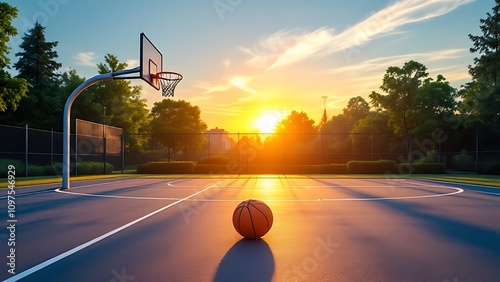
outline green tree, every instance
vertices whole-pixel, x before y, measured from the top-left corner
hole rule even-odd
[[[71,120],[80,119],[96,122],[102,122],[103,107],[100,102],[95,101],[94,94],[92,91],[86,91],[81,95],[79,95],[73,104],[71,111]],[[62,74],[60,80],[60,93],[59,95],[61,104],[64,105],[69,95],[79,86],[86,80],[84,77],[80,77],[77,73],[75,69],[70,68],[70,69]]]
[[[20,46],[22,51],[15,54],[19,58],[18,62],[14,64],[14,68],[19,72],[18,77],[26,79],[33,87],[29,92],[26,98],[21,101],[20,106],[20,110],[14,113],[14,117],[19,122],[26,123],[34,127],[50,129],[50,128],[59,129],[62,127],[61,119],[63,107],[58,96],[59,82],[59,75],[57,71],[62,65],[54,60],[58,58],[57,52],[53,49],[57,46],[58,42],[47,42],[45,38],[45,28],[41,24],[37,22],[34,27],[27,32],[23,37],[23,41]]]
[[[455,111],[454,96],[456,92],[440,74],[435,81],[428,77],[427,69],[423,64],[413,61],[408,61],[402,68],[390,66],[384,76],[381,88],[387,95],[383,95],[375,92],[370,93],[371,103],[380,111],[386,111],[389,117],[389,124],[395,133],[404,135],[406,139],[407,162],[412,162],[413,136],[420,135],[430,134],[430,131],[438,127],[443,119],[441,115]]]
[[[316,133],[318,132],[317,127],[313,125],[316,122],[308,117],[307,113],[303,112],[292,111],[291,113],[277,124],[275,132],[276,132],[274,139],[270,139],[270,142],[274,140],[276,144],[285,144],[283,140],[286,140],[286,145],[287,151],[305,151],[306,145],[308,143],[317,137]]]
[[[201,119],[201,111],[199,107],[191,105],[188,101],[167,99],[155,103],[151,111],[151,127],[154,138],[167,148],[169,153],[176,151],[195,150],[200,148],[205,143],[205,138],[203,134],[207,129],[207,125]]]
[[[276,127],[276,133],[316,133],[317,129],[314,125],[315,121],[308,117],[307,113],[303,112],[292,111],[289,115],[278,123]]]
[[[347,107],[343,109],[343,114],[347,121],[350,126],[350,127],[354,127],[358,122],[360,120],[368,116],[369,110],[370,112],[370,107],[366,100],[359,96],[351,98],[348,102]]]
[[[334,115],[320,130],[322,134],[322,141],[324,148],[322,151],[330,154],[325,157],[328,157],[328,161],[338,163],[347,162],[348,159],[337,157],[341,154],[346,154],[351,152],[351,143],[349,137],[350,137],[349,133],[351,129],[351,126],[348,122],[347,118],[343,114]]]
[[[125,145],[126,151],[142,151],[148,139],[147,134],[149,131],[149,112],[146,105],[146,100],[141,97],[142,86],[132,86],[130,81],[122,80],[110,80],[103,81],[91,87],[81,95],[92,95],[93,103],[81,101],[84,105],[86,104],[91,106],[90,110],[99,113],[91,120],[97,122],[103,122],[109,125],[123,128],[126,134]],[[127,63],[121,63],[115,55],[107,54],[105,57],[105,62],[97,65],[100,74],[118,71],[126,69]]]
[[[473,47],[469,49],[471,53],[478,53],[478,57],[474,58],[474,65],[469,67],[469,73],[472,75],[473,81],[465,86],[460,93],[464,102],[461,109],[467,116],[469,120],[467,124],[471,125],[476,124],[497,124],[500,116],[500,86],[498,83],[500,76],[500,0],[495,0],[496,5],[492,8],[492,13],[487,13],[486,19],[480,19],[480,27],[482,35],[477,36],[469,34],[469,37],[473,44]]]
[[[424,79],[428,78],[427,68],[422,64],[414,61],[410,61],[405,63],[402,68],[393,66],[389,67],[386,72],[383,79],[383,85],[379,88],[388,94],[384,95],[374,92],[370,94],[371,103],[379,110],[387,110],[389,117],[389,125],[393,128],[395,133],[402,134],[406,137],[406,143],[407,161],[412,162],[411,152],[412,153],[413,137],[412,132],[418,124],[418,118],[415,113],[416,100],[419,88],[422,84]]]
[[[418,135],[423,135],[428,134],[438,127],[443,129],[450,126],[449,121],[442,117],[455,114],[454,113],[457,109],[457,104],[456,100],[457,96],[457,90],[451,86],[447,80],[442,75],[438,75],[436,80],[429,78],[424,80],[423,84],[419,89],[418,94],[415,100],[415,114],[418,118],[419,122],[412,133]]]
[[[318,127],[321,131],[321,128],[327,124],[328,120],[328,116],[325,108],[322,116],[322,117],[318,126]]]
[[[19,78],[12,78],[8,72],[10,61],[8,55],[10,48],[6,45],[10,41],[10,37],[17,35],[17,29],[12,26],[12,20],[17,17],[18,9],[9,5],[8,3],[0,2],[0,65],[1,69],[0,74],[0,112],[5,112],[8,110],[14,111],[17,109],[22,98],[26,96],[29,90],[30,84],[25,79]]]
[[[23,41],[19,47],[24,50],[15,54],[20,60],[14,64],[14,68],[19,72],[18,77],[24,78],[33,85],[35,89],[42,89],[52,87],[57,84],[59,76],[57,72],[62,65],[56,61],[58,55],[54,48],[56,48],[59,42],[47,42],[45,36],[45,28],[38,22],[36,22],[34,27],[23,36]]]

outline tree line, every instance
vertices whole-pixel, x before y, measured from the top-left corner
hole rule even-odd
[[[17,30],[12,25],[12,20],[17,17],[18,9],[4,2],[0,2],[1,19],[0,24],[0,63],[2,69],[0,73],[0,124],[27,125],[34,128],[61,131],[64,105],[68,97],[87,78],[79,76],[75,69],[61,72],[62,64],[58,62],[57,41],[50,42],[45,39],[45,27],[38,22],[22,36],[21,51],[14,55],[19,59],[11,66],[18,72],[14,78],[8,73],[11,69],[8,55],[9,49],[7,44],[12,36],[17,36]],[[187,130],[191,132],[204,132],[207,126],[200,118],[200,108],[185,101],[166,100],[156,103],[151,111],[147,108],[146,100],[141,97],[142,86],[132,86],[130,81],[114,80],[97,83],[85,90],[85,95],[79,95],[72,108],[72,121],[76,118],[107,124],[123,128],[126,133],[125,147],[127,151],[142,151],[149,138],[150,132],[162,133],[171,130],[175,125],[172,112],[176,110],[175,118],[178,123],[176,130]],[[107,54],[102,62],[97,65],[99,74],[119,71],[128,68],[127,64],[119,60],[115,55]]]
[[[440,74],[434,78],[430,77],[425,65],[416,61],[409,61],[400,66],[389,66],[383,77],[379,92],[373,91],[369,96],[369,102],[360,96],[351,98],[342,113],[328,118],[326,111],[318,125],[303,112],[293,111],[277,125],[275,137],[266,139],[268,147],[273,148],[271,142],[279,143],[279,133],[374,133],[393,134],[398,137],[387,141],[389,147],[396,151],[403,149],[407,152],[407,161],[412,162],[411,154],[415,140],[431,136],[436,128],[448,131],[477,126],[498,126],[500,113],[500,87],[498,83],[500,72],[500,0],[495,0],[496,6],[480,22],[481,35],[469,35],[472,45],[469,51],[478,55],[468,67],[472,80],[458,89],[451,86],[444,76]],[[45,27],[38,23],[22,37],[21,51],[15,54],[18,60],[12,67],[19,73],[12,78],[7,44],[11,36],[17,35],[17,31],[12,25],[12,20],[17,17],[18,9],[0,1],[1,20],[0,25],[0,64],[2,68],[0,75],[0,124],[27,125],[31,127],[60,130],[62,126],[61,118],[65,101],[71,92],[85,80],[73,69],[60,73],[61,64],[57,62],[58,55],[55,49],[59,42],[48,42],[45,38]],[[77,99],[73,107],[72,117],[109,124],[123,128],[127,134],[126,147],[128,151],[142,151],[151,133],[162,135],[181,133],[204,133],[208,127],[201,119],[199,107],[182,100],[164,100],[155,104],[151,110],[147,109],[145,99],[141,98],[141,87],[131,85],[130,81],[116,80],[102,82],[91,87]],[[97,65],[100,74],[127,69],[128,65],[111,54],[107,54],[102,62]],[[346,150],[346,146],[353,146],[346,137],[329,140],[331,150]],[[304,151],[310,141],[305,134],[300,140],[296,140],[297,147]],[[203,137],[190,139],[193,148],[204,142]],[[158,141],[168,147],[170,140],[166,137]]]

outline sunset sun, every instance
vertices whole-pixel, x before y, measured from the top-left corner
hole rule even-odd
[[[266,111],[256,120],[255,125],[259,132],[260,133],[264,134],[275,133],[276,128],[278,124],[288,113],[288,111],[283,112],[277,111]]]
[[[277,125],[280,120],[280,119],[277,115],[269,114],[265,114],[258,119],[256,123],[257,128],[259,132],[264,134],[267,133],[274,133]]]

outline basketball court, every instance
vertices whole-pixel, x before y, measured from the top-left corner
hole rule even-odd
[[[166,96],[173,96],[175,87],[182,79],[182,74],[164,71],[162,54],[145,35],[140,34],[140,67],[113,73],[96,75],[82,84],[69,96],[64,109],[63,168],[62,185],[39,185],[16,190],[16,223],[9,220],[7,212],[1,213],[1,219],[11,225],[0,233],[1,253],[15,255],[15,265],[8,265],[15,273],[1,272],[0,279],[7,281],[218,281],[439,281],[500,281],[500,242],[500,190],[488,187],[399,178],[363,179],[339,179],[326,176],[260,175],[219,176],[215,175],[182,178],[156,177],[120,177],[111,179],[70,182],[70,117],[72,103],[81,92],[98,81],[114,79],[142,79]],[[273,212],[274,222],[269,232],[260,239],[243,239],[233,226],[233,212],[242,200],[259,199],[265,202]],[[0,200],[8,207],[6,188]],[[15,250],[8,249],[11,238],[15,238]],[[13,260],[7,257],[7,264]]]
[[[2,271],[0,278],[6,281],[131,281],[498,281],[500,277],[500,225],[500,192],[497,188],[411,179],[337,179],[320,176],[316,178],[288,175],[242,175],[227,177],[210,176],[177,179],[145,177],[133,178],[127,177],[73,182],[71,189],[61,190],[59,185],[43,185],[17,189],[16,215],[16,276]],[[274,212],[274,223],[270,231],[260,240],[243,239],[235,230],[232,223],[233,211],[240,202],[250,198],[264,200]],[[0,244],[3,254],[8,252],[6,242]],[[7,221],[7,214],[2,212],[2,221]],[[8,240],[5,229],[1,241]]]

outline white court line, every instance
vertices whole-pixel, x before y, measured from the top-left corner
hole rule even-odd
[[[429,195],[413,196],[390,197],[374,198],[364,198],[352,199],[350,200],[364,201],[368,201],[387,200],[391,200],[410,199],[414,199],[431,198],[449,196],[462,193],[464,192],[464,190],[460,188],[450,187],[446,187],[436,186],[436,187],[452,189],[456,190],[457,191],[444,194]],[[348,199],[322,199],[322,201],[337,201],[346,200]],[[433,187],[431,186],[426,186],[429,187]]]
[[[209,189],[210,189],[221,183],[226,180],[222,180],[218,182],[190,195],[150,213],[131,222],[106,233],[92,240],[78,246],[59,255],[45,261],[3,281],[12,282],[17,281],[52,264],[67,257],[92,245],[123,230],[158,213],[159,213],[188,199],[192,197],[202,193]]]
[[[432,185],[434,186],[416,184],[416,185],[431,188],[454,189],[455,191],[450,193],[429,195],[413,196],[389,197],[359,198],[330,198],[308,199],[260,199],[266,202],[307,202],[330,201],[365,201],[388,200],[413,199],[428,198],[450,196],[464,192],[464,189],[453,187],[448,187],[440,185]],[[101,194],[87,194],[57,189],[56,192],[67,194],[82,196],[106,198],[124,199],[147,200],[180,200],[180,198],[151,197],[129,196],[99,195]],[[185,201],[208,202],[240,202],[245,199],[231,199],[233,200],[225,199],[185,199]],[[355,188],[373,187],[380,188],[385,188],[388,186],[351,186]],[[310,187],[333,188],[337,188],[334,186],[327,186],[323,185],[321,186],[308,186]],[[224,188],[233,187],[243,188],[249,186],[224,186]],[[416,188],[413,186],[403,187],[399,186],[397,188]],[[183,186],[182,186],[184,188],[188,188]]]
[[[494,186],[490,186],[475,184],[463,183],[447,181],[433,180],[427,179],[423,179],[423,181],[430,182],[438,183],[442,183],[450,185],[460,185],[467,186],[484,188],[491,189],[500,189],[500,188]],[[492,195],[496,195],[500,196],[500,193],[488,192],[483,191],[471,190],[468,189],[464,191],[475,193],[485,194]],[[422,184],[420,185],[424,185],[426,184]]]

